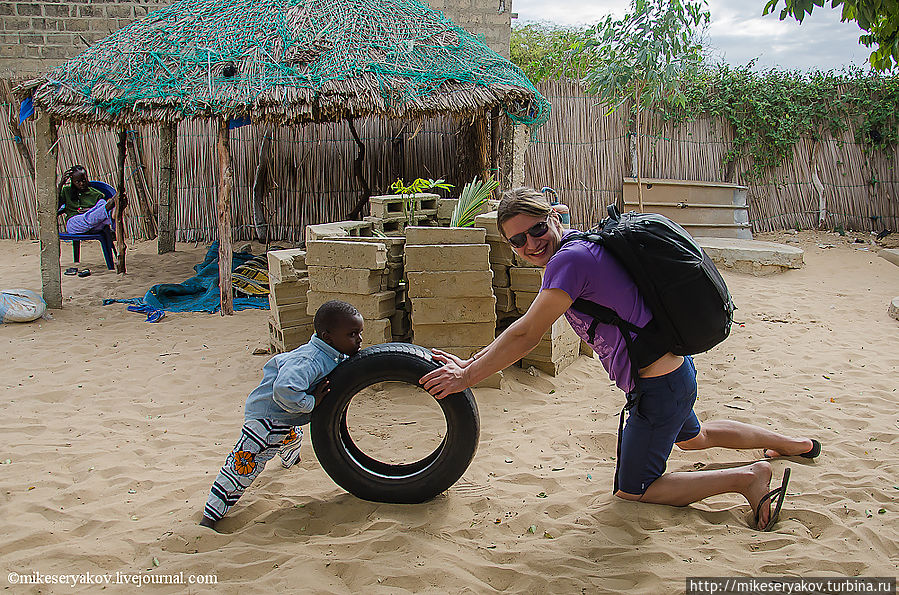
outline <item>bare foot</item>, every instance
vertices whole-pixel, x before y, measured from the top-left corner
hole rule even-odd
[[[752,511],[753,518],[760,501],[770,490],[770,483],[772,475],[772,467],[768,462],[760,461],[748,466],[748,472],[753,474],[747,487],[741,492],[750,504]],[[763,507],[759,514],[758,525],[756,528],[760,530],[766,526],[770,517],[770,499],[768,505]]]
[[[765,457],[772,458],[782,456],[797,456],[809,452],[813,447],[812,439],[806,438],[797,440],[793,448],[783,449],[784,453],[774,449],[765,449],[764,452]]]

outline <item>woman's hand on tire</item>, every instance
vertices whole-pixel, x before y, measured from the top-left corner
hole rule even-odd
[[[424,388],[433,396],[438,399],[442,399],[452,394],[465,390],[468,386],[465,377],[465,367],[471,363],[474,359],[464,360],[452,354],[433,348],[433,359],[445,365],[423,376],[420,381]]]

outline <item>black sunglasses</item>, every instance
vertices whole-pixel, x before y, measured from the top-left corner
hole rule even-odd
[[[538,238],[546,234],[549,228],[548,222],[545,220],[537,223],[525,231],[509,237],[508,240],[511,245],[516,248],[521,248],[526,245],[527,241],[526,235],[530,235],[531,237]]]

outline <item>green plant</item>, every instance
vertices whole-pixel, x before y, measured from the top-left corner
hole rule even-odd
[[[510,41],[510,51],[511,61],[522,70],[529,80],[535,83],[548,79],[556,79],[560,77],[581,78],[591,69],[597,66],[603,57],[592,53],[577,53],[570,50],[582,47],[592,39],[592,32],[585,28],[555,26],[546,24],[530,24],[512,28]]]
[[[464,186],[453,212],[450,223],[450,227],[469,227],[473,226],[476,215],[481,212],[481,208],[500,184],[490,175],[486,180],[482,181],[475,178]]]
[[[592,39],[572,52],[576,54],[595,54],[597,65],[586,74],[584,81],[588,91],[596,95],[601,104],[609,106],[609,114],[629,100],[633,100],[633,115],[635,120],[636,146],[635,170],[640,210],[643,210],[642,184],[640,178],[641,142],[644,124],[643,111],[664,101],[670,104],[683,105],[686,100],[681,90],[684,79],[699,70],[702,60],[702,50],[698,30],[710,22],[706,0],[631,0],[631,9],[620,21],[609,16],[591,29]]]
[[[390,188],[394,193],[403,197],[403,211],[409,225],[414,225],[415,221],[414,217],[415,211],[415,199],[414,195],[430,189],[439,189],[448,190],[454,187],[452,184],[446,183],[444,179],[435,180],[418,178],[406,186],[402,178],[391,184]]]

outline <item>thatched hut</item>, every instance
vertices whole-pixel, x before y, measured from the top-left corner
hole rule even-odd
[[[438,12],[414,0],[182,0],[121,29],[50,72],[17,88],[18,97],[31,100],[38,114],[36,170],[44,295],[50,307],[61,307],[58,239],[55,217],[56,121],[69,121],[120,129],[118,191],[124,193],[125,128],[141,124],[160,124],[163,177],[160,184],[159,232],[160,252],[174,248],[173,195],[174,141],[178,122],[192,117],[218,120],[218,154],[221,173],[218,192],[219,265],[223,313],[231,313],[231,173],[228,125],[248,121],[282,126],[347,120],[362,152],[364,148],[353,127],[353,119],[372,115],[396,119],[413,119],[445,114],[481,121],[504,113],[520,123],[538,126],[548,115],[549,105],[519,69]],[[124,272],[123,226],[118,222],[119,272]],[[364,190],[355,212],[367,201],[367,184],[362,180]],[[486,155],[485,147],[473,148]]]

